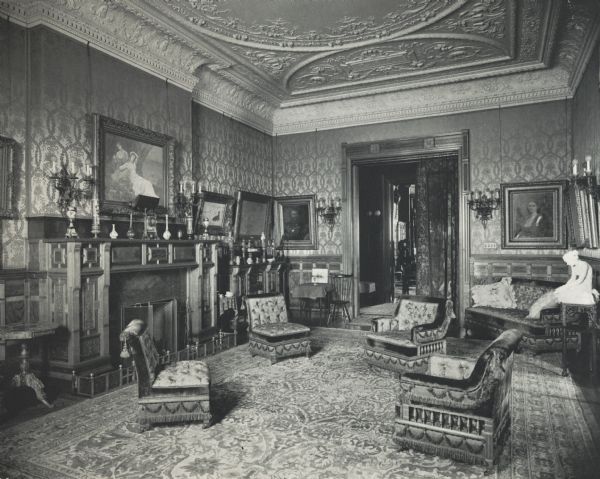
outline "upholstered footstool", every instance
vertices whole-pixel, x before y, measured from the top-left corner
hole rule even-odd
[[[248,348],[252,356],[256,355],[268,357],[273,365],[280,358],[300,355],[304,354],[308,357],[311,351],[310,334],[310,328],[300,324],[286,322],[288,323],[270,323],[254,327],[250,335]]]

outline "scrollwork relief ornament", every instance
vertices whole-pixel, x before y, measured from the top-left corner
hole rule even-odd
[[[345,9],[340,8],[345,14],[338,16],[327,14],[331,17],[322,28],[315,28],[302,25],[306,10],[312,7],[308,1],[299,2],[293,12],[284,4],[280,9],[276,3],[270,7],[274,18],[254,18],[246,12],[236,12],[236,4],[225,0],[152,0],[153,4],[163,12],[177,15],[186,19],[190,24],[207,32],[227,37],[234,41],[291,48],[322,47],[337,47],[371,39],[377,39],[394,36],[405,30],[427,24],[445,16],[466,4],[469,0],[399,0],[393,11],[384,11],[385,5],[373,5],[377,15],[371,13],[367,16],[347,14]],[[345,6],[340,0],[340,7]]]

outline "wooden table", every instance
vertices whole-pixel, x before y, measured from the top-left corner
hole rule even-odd
[[[313,306],[316,301],[319,306],[319,320],[321,321],[323,317],[323,311],[324,303],[327,303],[329,293],[333,290],[333,286],[328,283],[304,283],[294,287],[291,293],[292,297],[299,298],[301,305],[301,311],[310,324]]]
[[[20,357],[20,371],[12,378],[11,385],[14,387],[26,386],[32,388],[38,400],[48,407],[53,407],[47,400],[44,389],[43,383],[30,371],[29,362],[29,353],[27,345],[27,341],[35,338],[46,337],[55,333],[58,325],[47,323],[37,323],[35,324],[17,324],[0,327],[0,341],[22,341]]]

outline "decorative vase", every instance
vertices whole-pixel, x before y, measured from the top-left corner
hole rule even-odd
[[[115,224],[112,224],[112,229],[110,233],[109,232],[109,237],[114,240],[118,238],[118,234],[115,227]]]
[[[208,218],[204,218],[202,222],[204,229],[203,234],[205,235],[203,236],[208,236],[209,232],[208,228],[210,223]]]
[[[74,226],[74,221],[76,217],[76,213],[77,211],[76,207],[72,206],[68,206],[65,214],[69,221],[69,223],[65,235],[66,238],[78,238],[77,232]]]
[[[171,234],[169,230],[168,215],[167,213],[165,216],[165,230],[163,234],[163,238],[166,240],[168,240],[171,238]]]

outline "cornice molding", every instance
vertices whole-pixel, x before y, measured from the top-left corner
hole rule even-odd
[[[273,128],[273,134],[284,135],[312,132],[316,130],[328,130],[377,124],[431,117],[459,114],[498,108],[498,106],[507,107],[561,100],[574,97],[571,88],[558,86],[554,88],[501,94],[490,96],[470,99],[466,98],[452,100],[444,102],[431,102],[407,107],[401,99],[387,104],[393,106],[384,110],[375,108],[368,110],[362,106],[355,105],[346,107],[344,112],[340,114],[327,116],[325,110],[321,110],[321,115],[317,119],[314,110],[311,115],[305,115],[305,120],[287,121],[277,118],[280,112],[276,113]],[[289,118],[298,118],[303,116],[302,112],[293,112],[294,108],[282,110],[282,116]]]
[[[252,94],[238,85],[225,79],[209,69],[202,68],[198,75],[199,80],[193,92],[193,100],[215,111],[221,112],[247,125],[269,134],[273,134],[272,118],[276,107],[263,99]]]

